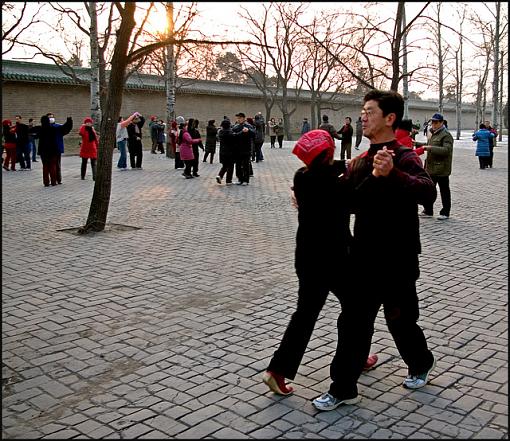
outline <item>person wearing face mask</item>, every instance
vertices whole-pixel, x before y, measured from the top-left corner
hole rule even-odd
[[[80,157],[82,158],[81,169],[81,179],[84,180],[85,178],[88,160],[90,159],[93,180],[95,181],[96,173],[96,166],[98,142],[98,136],[93,126],[93,122],[92,118],[88,117],[84,119],[84,120],[79,132],[82,139],[80,145]]]
[[[59,153],[57,157],[57,166],[56,170],[57,184],[62,184],[61,163],[61,157],[64,152],[64,141],[63,137],[69,133],[72,128],[73,122],[71,117],[67,117],[67,121],[64,125],[56,123],[55,119],[54,114],[50,112],[47,115],[49,119],[49,124],[56,129],[56,142],[58,147]]]
[[[50,119],[49,114],[41,116],[41,125],[32,127],[29,131],[39,138],[38,152],[43,166],[43,183],[46,188],[50,185],[54,186],[58,184],[58,174],[57,170],[58,162],[61,154],[58,140],[62,140],[63,136],[69,133],[73,124],[71,116],[67,118],[66,122],[62,125],[51,122],[54,118]]]

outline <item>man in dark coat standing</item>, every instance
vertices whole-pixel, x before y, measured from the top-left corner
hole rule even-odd
[[[256,134],[254,127],[246,122],[246,115],[242,112],[236,113],[236,123],[232,129],[234,134],[243,132],[240,136],[236,137],[237,148],[236,169],[236,173],[238,180],[237,185],[248,185],[250,176],[250,165],[251,147],[252,139],[254,139]]]
[[[340,134],[342,140],[341,143],[341,160],[347,159],[351,159],[352,138],[353,134],[352,121],[351,117],[346,117],[344,121],[344,126],[340,129],[338,133]]]

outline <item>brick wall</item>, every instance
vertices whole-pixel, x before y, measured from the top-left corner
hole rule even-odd
[[[62,124],[67,116],[73,116],[74,128],[69,137],[78,137],[77,132],[84,118],[89,115],[89,86],[56,85],[44,83],[35,83],[16,81],[2,81],[2,119],[8,118],[14,120],[14,114],[21,114],[26,122],[32,116],[38,125],[42,115],[50,111],[54,113],[57,121]],[[181,115],[186,118],[193,117],[199,119],[201,132],[205,134],[205,127],[209,119],[215,119],[217,126],[225,114],[233,120],[236,113],[242,111],[248,116],[252,116],[260,110],[266,118],[264,104],[260,99],[214,94],[202,94],[178,93],[176,97],[176,115]],[[126,117],[136,110],[141,113],[148,119],[152,114],[164,119],[166,106],[164,91],[139,90],[129,89],[124,92],[121,115]],[[345,104],[335,110],[324,110],[335,127],[340,128],[346,116],[351,116],[354,122],[359,114],[362,99],[357,105]],[[422,124],[425,118],[429,118],[436,110],[436,103],[418,102],[417,106],[410,105],[410,115],[413,120]],[[310,117],[309,103],[301,102],[292,116],[290,129],[296,140],[300,130],[303,117]],[[475,114],[473,109],[466,107],[463,114],[463,129],[474,128]],[[445,117],[449,122],[450,131],[455,128],[455,110],[446,110]],[[280,109],[275,105],[270,116],[281,117]],[[149,136],[148,130],[144,130],[144,138]]]

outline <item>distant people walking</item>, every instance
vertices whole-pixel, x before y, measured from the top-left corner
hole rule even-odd
[[[192,165],[192,173],[193,177],[199,177],[198,171],[199,169],[199,147],[204,151],[205,150],[202,141],[200,133],[198,129],[199,125],[199,120],[193,118],[189,118],[187,126],[187,129],[192,139],[199,139],[199,142],[192,144],[192,148],[194,157]]]
[[[61,155],[61,151],[59,141],[72,130],[73,123],[72,118],[68,116],[65,123],[62,125],[54,123],[54,117],[50,117],[51,113],[41,116],[41,126],[34,126],[32,130],[39,140],[38,151],[43,167],[43,183],[47,188],[50,184],[53,186],[57,185],[59,176],[58,171],[58,161]]]
[[[157,140],[158,124],[157,120],[157,116],[153,115],[151,116],[150,117],[150,121],[148,125],[150,133],[151,139],[151,152],[152,154],[156,154],[156,150],[158,142]]]
[[[166,136],[165,138],[166,125],[163,120],[160,119],[155,126],[156,128],[156,147],[157,151],[161,154],[164,154],[165,152]]]
[[[489,146],[490,154],[489,159],[487,163],[487,167],[489,168],[493,168],[493,164],[494,148],[497,144],[497,139],[498,133],[496,129],[491,126],[491,122],[487,119],[484,123],[489,131],[494,134],[494,137],[490,137],[489,140]]]
[[[427,136],[428,130],[429,130],[430,120],[425,119],[423,125],[423,135],[426,136]]]
[[[291,318],[278,348],[275,352],[262,379],[274,393],[281,395],[289,395],[294,389],[285,383],[285,379],[294,379],[311,337],[320,313],[331,291],[342,304],[344,297],[353,294],[344,290],[343,284],[344,276],[339,273],[338,268],[345,268],[348,262],[348,249],[352,239],[349,227],[349,209],[347,192],[338,177],[345,169],[345,162],[333,161],[335,143],[329,134],[322,130],[312,130],[300,137],[292,152],[304,162],[305,166],[296,171],[292,187],[298,207],[298,227],[296,235],[295,268],[299,283],[297,306]],[[367,362],[369,369],[377,362],[377,357],[372,356]],[[328,241],[321,240],[327,235]]]
[[[247,123],[245,114],[242,112],[236,113],[236,123],[232,129],[234,134],[240,134],[236,138],[236,175],[238,179],[237,185],[248,185],[250,180],[250,165],[251,145],[252,141],[255,137],[255,131],[254,127]]]
[[[96,175],[96,165],[98,146],[98,137],[93,125],[93,119],[89,117],[84,119],[83,124],[80,128],[79,133],[81,137],[80,150],[80,156],[82,160],[81,165],[81,180],[85,179],[88,160],[90,159],[93,180],[95,181]]]
[[[344,120],[344,124],[342,128],[338,132],[341,137],[341,154],[340,156],[341,160],[347,159],[351,159],[352,138],[353,134],[352,120],[351,117],[346,117]]]
[[[283,148],[284,130],[284,126],[283,119],[279,118],[277,123],[275,127],[275,131],[279,147],[279,148]]]
[[[209,120],[206,129],[206,136],[205,151],[203,159],[203,163],[207,161],[207,157],[210,156],[210,162],[212,165],[216,149],[217,137],[218,129],[215,125],[215,120]]]
[[[12,126],[12,120],[5,119],[2,123],[3,147],[6,152],[6,156],[3,162],[3,168],[7,171],[16,171],[16,127]],[[10,169],[8,168],[10,163]]]
[[[188,130],[188,126],[192,125],[195,120],[191,118],[188,121],[181,124],[182,127],[179,134],[180,155],[182,160],[184,161],[185,167],[183,175],[186,179],[190,179],[196,177],[192,172],[192,168],[194,167],[195,161],[194,153],[193,149],[193,145],[201,143],[201,138],[197,138],[193,139],[190,134]]]
[[[253,141],[254,147],[254,154],[256,163],[257,163],[263,160],[262,146],[264,142],[265,136],[265,126],[264,121],[261,115],[257,114],[254,118],[255,136]]]
[[[332,124],[329,123],[329,119],[328,115],[323,115],[322,118],[322,123],[319,127],[319,129],[327,131],[332,137],[333,139],[337,139],[340,140],[341,138]]]
[[[475,154],[479,159],[479,167],[483,170],[487,168],[489,164],[490,158],[490,138],[495,138],[494,133],[490,132],[486,126],[483,122],[479,127],[479,129],[473,135],[472,139],[477,142]]]
[[[309,131],[310,131],[310,125],[307,118],[306,117],[304,118],[303,119],[301,131],[301,136]]]
[[[184,168],[184,164],[180,156],[180,148],[178,140],[180,129],[176,120],[171,122],[171,127],[169,133],[170,147],[174,153],[174,169],[180,169]]]
[[[220,145],[219,159],[222,166],[218,174],[215,179],[218,184],[221,184],[226,173],[226,185],[231,185],[233,176],[237,145],[236,142],[236,136],[232,131],[231,124],[228,119],[224,119],[221,123],[218,134]]]
[[[427,145],[415,149],[416,153],[420,155],[427,150],[427,157],[425,161],[425,168],[435,185],[439,185],[442,206],[438,220],[445,220],[449,218],[451,209],[451,195],[449,183],[449,177],[451,173],[454,140],[450,133],[444,125],[444,119],[442,114],[436,113],[431,117],[431,136]],[[421,215],[427,217],[433,216],[433,207],[434,201],[430,201],[423,205],[424,209]]]
[[[31,130],[34,126],[33,122],[33,118],[29,118],[28,123],[29,133],[28,137],[29,139],[29,145],[31,149],[32,155],[32,162],[38,162],[37,157],[37,149],[36,138],[31,131]]]
[[[118,122],[116,128],[116,137],[117,147],[120,153],[120,156],[117,163],[117,167],[122,171],[127,170],[127,150],[126,152],[128,137],[128,133],[126,125],[122,125],[123,119],[122,117],[119,117]]]
[[[362,140],[363,133],[362,132],[362,124],[361,117],[358,117],[358,120],[356,121],[355,134],[356,135],[355,148],[357,150],[359,150],[359,145],[361,144]]]
[[[145,118],[138,112],[133,113],[123,124],[128,123],[126,124],[128,135],[128,148],[130,159],[130,165],[132,170],[141,170],[142,168],[143,153],[142,136],[142,128],[145,122]]]
[[[28,125],[23,123],[21,115],[15,115],[16,124],[15,122],[16,134],[16,146],[17,160],[19,161],[21,170],[31,170],[31,148],[29,144],[29,129]]]
[[[277,125],[276,121],[274,117],[271,117],[268,123],[269,128],[270,140],[270,148],[275,148],[276,136],[276,130],[275,128]]]

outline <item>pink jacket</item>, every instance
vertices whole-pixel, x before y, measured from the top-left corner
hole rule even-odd
[[[183,160],[193,160],[194,156],[192,148],[192,144],[198,144],[201,140],[200,138],[192,139],[191,136],[187,130],[183,129],[182,141],[180,144],[180,158]]]

